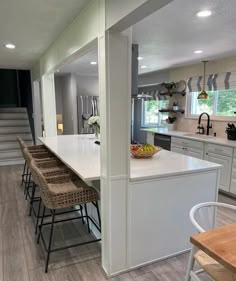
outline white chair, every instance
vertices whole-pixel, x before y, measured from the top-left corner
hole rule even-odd
[[[236,281],[236,275],[231,272],[212,258],[210,257],[204,252],[200,250],[195,246],[193,244],[191,251],[185,281],[201,281],[198,275],[203,272],[206,272],[213,280],[218,281]],[[191,209],[190,214],[190,219],[192,223],[199,233],[205,232],[207,230],[214,228],[215,224],[215,216],[217,207],[220,207],[236,211],[236,206],[231,205],[223,203],[213,202],[205,202],[207,203],[202,203],[195,206]],[[200,265],[202,269],[195,271],[193,269],[195,261]]]

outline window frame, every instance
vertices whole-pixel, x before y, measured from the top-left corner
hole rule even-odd
[[[163,124],[161,122],[161,115],[162,113],[158,111],[158,122],[156,123],[152,123],[146,124],[145,121],[145,101],[149,101],[148,100],[142,99],[141,110],[141,127],[144,128],[152,128],[163,127]],[[160,109],[159,107],[158,110]]]
[[[186,109],[185,118],[188,119],[198,119],[199,117],[199,115],[197,114],[193,114],[191,113],[192,105],[192,101],[193,97],[192,92],[187,92],[186,95]],[[213,114],[209,116],[210,117],[212,121],[218,121],[227,122],[231,121],[235,122],[236,116],[221,116]],[[218,92],[217,90],[217,95],[215,99],[214,97],[213,112],[216,112],[217,108]],[[203,119],[207,118],[205,117],[205,115]],[[235,91],[236,93],[236,90]]]

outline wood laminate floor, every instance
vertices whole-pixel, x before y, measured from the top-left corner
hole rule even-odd
[[[45,252],[43,250],[42,245],[37,245],[34,230],[34,223],[32,217],[28,217],[28,212],[27,203],[24,198],[23,193],[23,189],[20,184],[22,166],[11,166],[7,167],[0,167],[0,281],[103,281],[107,280],[100,266],[100,254],[101,250],[99,244],[97,243],[52,254],[48,275],[44,273]],[[176,257],[155,263],[110,279],[112,281],[183,281],[185,276],[188,259],[188,253]],[[65,223],[59,227],[56,227],[56,231],[54,244],[60,244],[59,240],[65,243],[70,243],[76,241],[80,236],[83,241],[89,238],[85,227],[77,221],[73,223]],[[220,225],[227,223],[235,222],[235,214],[231,211],[222,211],[217,214],[217,224]],[[219,201],[235,204],[235,201],[224,196],[220,195]],[[205,281],[211,280],[203,274],[201,279]]]

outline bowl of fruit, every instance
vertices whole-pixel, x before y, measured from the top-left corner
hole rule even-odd
[[[134,158],[150,158],[154,155],[161,150],[161,148],[150,144],[134,144],[136,145],[131,145],[130,150],[130,151]]]

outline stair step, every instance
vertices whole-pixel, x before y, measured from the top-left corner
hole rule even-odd
[[[0,120],[26,120],[24,119],[28,120],[28,114],[25,112],[19,112],[15,113],[14,112],[10,113],[0,113]]]
[[[13,150],[8,150],[0,151],[0,160],[11,159],[19,158],[23,158],[22,155],[21,151],[20,149],[17,149]]]
[[[5,150],[18,150],[19,148],[19,143],[16,141],[13,141],[9,142],[0,142],[0,151]],[[31,145],[33,144],[32,141],[26,141],[26,143],[25,141],[26,145]]]
[[[29,122],[26,118],[26,120],[1,120],[0,118],[0,127],[9,127],[24,126],[29,126]]]
[[[15,165],[21,165],[25,163],[23,162],[25,162],[23,158],[15,158],[13,159],[8,159],[0,160],[0,166],[4,166]]]
[[[26,133],[31,133],[31,130],[29,126],[19,126],[15,127],[0,127],[0,134],[9,134],[13,133],[11,134]]]
[[[16,113],[25,112],[25,113],[27,112],[26,108],[18,107],[13,107],[15,108],[11,107],[13,108],[0,108],[0,113],[9,113],[13,112]]]
[[[12,142],[16,141],[16,137],[19,136],[23,141],[27,141],[32,142],[32,137],[31,133],[11,133],[13,134],[0,135],[0,143],[3,142],[14,141]]]

